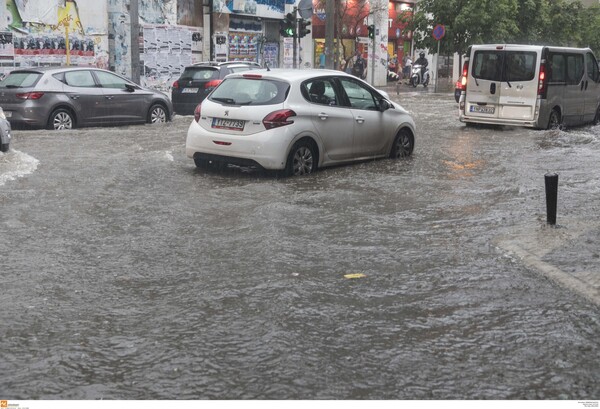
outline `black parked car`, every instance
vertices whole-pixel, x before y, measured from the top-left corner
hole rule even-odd
[[[179,79],[174,82],[172,88],[172,101],[175,113],[181,115],[193,115],[196,107],[223,79],[227,74],[253,69],[257,69],[261,68],[258,63],[250,62],[207,62],[199,63],[186,67]]]

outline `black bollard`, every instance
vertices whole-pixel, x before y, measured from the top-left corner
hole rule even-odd
[[[555,225],[556,223],[557,204],[558,186],[558,173],[546,173],[545,176],[546,205],[547,207],[547,223],[551,225]]]

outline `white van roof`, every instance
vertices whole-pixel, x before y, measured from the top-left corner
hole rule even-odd
[[[581,52],[592,51],[588,48],[563,47],[557,46],[535,45],[513,44],[482,44],[480,45],[471,45],[472,49],[483,49],[488,50],[492,49],[503,50],[526,50],[537,51],[545,49],[552,51],[560,51]]]

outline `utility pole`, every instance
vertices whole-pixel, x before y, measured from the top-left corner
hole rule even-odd
[[[334,58],[335,54],[334,49],[334,43],[335,13],[335,1],[331,0],[326,0],[326,23],[325,44],[326,68],[330,69],[334,69]]]
[[[140,83],[140,60],[139,37],[139,0],[130,0],[129,7],[131,35],[131,63],[132,75],[131,79],[138,84]]]

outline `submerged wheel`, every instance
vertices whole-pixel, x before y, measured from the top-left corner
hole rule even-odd
[[[600,124],[600,105],[599,105],[596,111],[596,114],[594,119],[593,124],[596,125]]]
[[[52,130],[60,130],[71,129],[75,127],[74,117],[71,112],[63,108],[59,108],[52,112],[48,120],[47,129]]]
[[[7,144],[0,144],[0,152],[7,152],[9,149],[9,143],[5,143]]]
[[[308,140],[300,140],[293,145],[288,156],[286,165],[285,174],[288,176],[299,176],[309,174],[316,170],[317,166],[317,152],[314,143]]]
[[[553,109],[550,114],[550,116],[548,124],[547,129],[552,130],[556,130],[560,129],[562,124],[561,119],[560,113],[557,109]]]
[[[167,114],[166,110],[163,106],[159,104],[154,104],[150,109],[148,115],[148,123],[154,124],[157,123],[165,123],[167,120]]]
[[[414,143],[415,143],[413,134],[407,129],[402,129],[398,134],[395,139],[390,153],[390,158],[395,159],[405,158],[411,156],[414,149]]]

